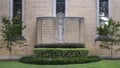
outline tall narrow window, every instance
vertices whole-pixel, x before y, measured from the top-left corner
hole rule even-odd
[[[22,18],[22,0],[13,0],[13,17],[17,17],[16,16],[20,17],[21,20]]]
[[[109,13],[109,0],[99,0],[99,22],[101,27],[102,25],[103,24],[107,24],[108,23]]]
[[[65,15],[65,0],[56,0],[56,14],[59,13],[64,13]]]
[[[13,24],[16,24],[18,28],[19,27],[21,29],[22,28],[22,25],[17,25],[17,24],[22,23],[22,0],[13,0],[13,17],[17,17],[12,19],[14,19]],[[20,31],[18,32],[18,35],[22,36],[22,31]],[[19,30],[19,29],[18,29]]]

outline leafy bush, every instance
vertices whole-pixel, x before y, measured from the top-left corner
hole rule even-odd
[[[46,58],[66,58],[79,57],[87,57],[88,53],[88,50],[85,48],[35,48],[33,51],[35,55],[35,57]]]
[[[83,62],[87,63],[99,61],[101,60],[100,57],[96,56],[89,56],[83,60],[85,61]]]
[[[25,56],[27,57],[22,57],[20,60],[20,62],[29,63],[31,64],[31,61],[33,61],[34,57],[30,56]]]
[[[82,63],[80,64],[86,63],[95,62],[101,60],[97,58],[99,57],[92,56],[94,57],[79,58],[81,57],[71,58],[60,58],[56,59],[46,58],[42,58],[28,57],[24,57],[20,59],[20,62],[31,64],[35,64],[48,65],[57,65],[70,64],[78,64]]]
[[[52,44],[39,44],[35,45],[35,48],[85,48],[85,44],[79,43],[54,43]]]

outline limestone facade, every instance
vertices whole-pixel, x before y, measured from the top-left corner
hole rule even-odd
[[[80,37],[85,40],[82,40],[82,42],[86,44],[86,47],[90,50],[90,54],[95,55],[106,55],[107,52],[107,54],[110,52],[104,51],[106,53],[100,52],[104,50],[99,49],[98,44],[99,43],[95,43],[95,39],[97,35],[96,34],[96,30],[98,19],[97,20],[98,16],[97,10],[98,12],[97,5],[98,7],[97,2],[100,0],[66,0],[66,11],[65,16],[68,17],[83,17],[84,19],[84,31],[81,32],[85,33]],[[37,33],[36,27],[37,29],[37,25],[36,23],[38,22],[37,18],[40,17],[56,17],[56,0],[23,0],[24,3],[22,4],[24,5],[22,9],[23,9],[23,21],[25,26],[26,24],[26,28],[23,32],[23,34],[27,40],[27,44],[29,45],[28,50],[28,52],[32,54],[32,50],[34,45],[35,45],[38,40],[35,38],[37,38],[36,31]],[[120,4],[120,0],[109,0],[110,4],[110,10],[109,8],[110,17],[118,21],[120,21],[120,7],[119,9]],[[11,14],[11,4],[10,4],[12,0],[0,0],[0,17],[6,16],[10,16]],[[76,24],[70,25],[66,23],[66,27],[72,27],[67,29],[75,29],[78,27],[73,27]],[[44,28],[49,30],[51,29],[53,30],[54,29],[51,24],[49,25],[51,26]],[[0,50],[0,57],[4,51],[5,52],[6,51]],[[66,42],[69,42],[69,39],[67,39]],[[42,34],[47,36],[47,34],[43,34],[45,33]],[[50,28],[48,27],[52,27],[52,28],[48,29]],[[45,25],[45,24],[46,23],[42,24]],[[71,21],[70,23],[72,23]],[[67,36],[67,33],[66,34]],[[120,54],[119,55],[120,57]]]

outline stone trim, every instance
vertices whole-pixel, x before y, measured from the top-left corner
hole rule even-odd
[[[13,0],[9,0],[9,14],[10,18],[13,18]]]
[[[52,13],[53,17],[56,17],[56,0],[53,0],[52,8],[53,7]]]
[[[97,6],[96,9],[97,7],[97,13],[96,11],[97,15],[96,14],[97,18],[97,27],[99,27],[99,0],[97,0],[97,4],[96,2]]]
[[[111,2],[112,4],[111,0],[109,0],[109,18],[111,18],[111,12],[112,14],[111,8],[112,6]]]
[[[26,18],[25,15],[26,17],[25,13],[26,7],[25,8],[26,2],[26,0],[22,0],[22,18],[23,26],[26,26],[26,21],[25,23]],[[26,37],[25,36],[25,32],[26,31],[22,30],[22,36]]]
[[[26,1],[24,0],[22,0],[22,20],[24,23],[25,19],[25,5]]]
[[[69,4],[69,0],[65,0],[65,16],[68,17],[68,12]]]

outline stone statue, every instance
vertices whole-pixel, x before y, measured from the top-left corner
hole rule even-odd
[[[64,13],[58,13],[57,16],[57,26],[58,24],[57,31],[59,43],[63,43],[64,41],[64,16],[65,18]]]

